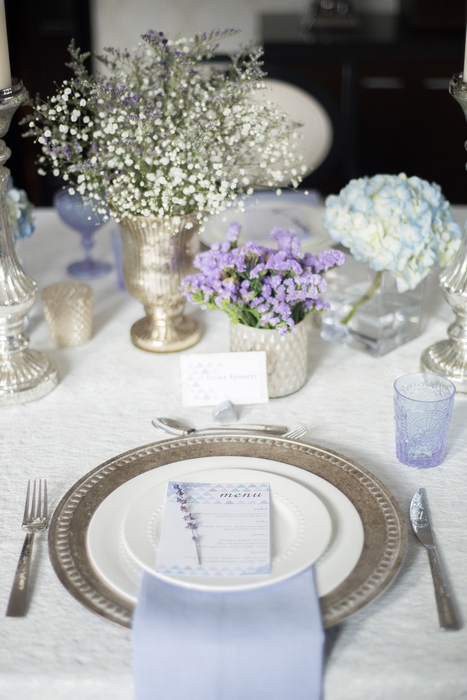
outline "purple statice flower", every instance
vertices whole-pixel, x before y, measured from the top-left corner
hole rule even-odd
[[[302,251],[300,243],[295,233],[291,230],[285,231],[277,227],[270,232],[270,237],[277,242],[279,251],[280,249],[294,256],[300,256]]]
[[[237,243],[241,229],[241,225],[236,222],[231,222],[228,227],[226,233],[225,239],[230,243]]]
[[[238,248],[240,228],[236,222],[229,226],[225,240],[212,246],[210,250],[196,255],[194,265],[200,271],[183,279],[181,289],[187,300],[208,309],[220,309],[225,311],[231,320],[248,326],[275,329],[283,335],[294,331],[296,326],[309,312],[324,310],[328,306],[321,296],[326,290],[326,281],[321,273],[337,265],[342,265],[346,257],[339,251],[329,250],[317,254],[303,253],[298,239],[293,231],[274,228],[270,235],[278,244],[278,249],[269,248],[249,242]]]
[[[333,249],[328,250],[316,254],[306,253],[304,254],[303,259],[304,264],[308,267],[313,267],[316,272],[325,271],[333,267],[341,265],[345,262],[345,255],[341,251]]]

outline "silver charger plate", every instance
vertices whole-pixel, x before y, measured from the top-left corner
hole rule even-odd
[[[393,495],[375,476],[355,462],[338,453],[319,446],[287,439],[262,435],[234,435],[226,433],[166,440],[138,447],[115,457],[92,470],[78,481],[64,496],[55,510],[49,529],[49,550],[52,563],[58,577],[66,589],[81,603],[106,619],[131,628],[133,605],[102,580],[91,564],[86,545],[87,531],[94,513],[107,496],[129,480],[147,471],[176,462],[198,458],[224,455],[257,458],[281,462],[310,472],[331,483],[349,498],[359,513],[364,528],[364,546],[357,565],[340,585],[320,599],[324,627],[329,628],[343,621],[378,597],[393,580],[402,565],[407,545],[407,530],[402,512]]]

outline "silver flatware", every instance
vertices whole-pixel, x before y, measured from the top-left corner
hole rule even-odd
[[[447,581],[438,556],[432,528],[425,489],[421,487],[414,495],[410,504],[409,515],[413,531],[428,552],[436,599],[440,626],[445,629],[456,630],[460,629],[461,625],[456,613]]]
[[[300,424],[295,428],[290,430],[284,433],[280,436],[291,439],[296,439],[305,435],[308,431],[308,426],[305,424]]]
[[[247,424],[243,426],[227,424],[206,426],[198,428],[192,426],[184,421],[175,419],[159,417],[152,420],[152,424],[157,428],[174,435],[180,436],[184,436],[200,432],[216,432],[220,431],[251,432],[265,432],[278,435],[284,435],[288,430],[287,426]]]
[[[35,533],[47,527],[47,481],[34,480],[31,495],[31,481],[28,481],[27,491],[22,526],[27,532],[20,555],[10,595],[6,616],[19,617],[26,615],[26,602],[31,553]]]

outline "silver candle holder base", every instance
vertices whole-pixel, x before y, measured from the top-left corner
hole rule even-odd
[[[4,165],[12,153],[3,140],[3,136],[7,133],[14,113],[26,97],[26,92],[21,81],[14,80],[11,88],[0,90],[0,406],[27,402],[41,398],[55,388],[58,382],[56,366],[46,355],[29,347],[29,339],[23,331],[25,318],[34,304],[37,294],[37,285],[23,270],[17,258],[9,226],[6,210],[6,190],[10,172]]]
[[[455,314],[455,320],[447,329],[448,339],[442,340],[427,348],[421,356],[421,366],[424,371],[445,376],[454,383],[458,391],[467,393],[467,221],[460,247],[452,263],[440,274],[439,283],[445,298]],[[467,83],[462,80],[463,74],[459,73],[454,75],[450,82],[449,90],[451,94],[461,106],[467,120]]]

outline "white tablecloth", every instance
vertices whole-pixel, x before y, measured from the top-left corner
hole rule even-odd
[[[179,416],[203,424],[210,421],[211,409],[198,409],[192,414],[181,406],[178,354],[158,355],[137,350],[129,340],[130,325],[142,315],[142,306],[117,286],[115,273],[91,283],[95,294],[95,332],[88,345],[58,350],[49,339],[39,298],[28,323],[32,346],[49,354],[57,363],[61,384],[44,399],[24,405],[0,408],[0,611],[5,610],[23,536],[20,526],[27,478],[47,477],[52,508],[84,473],[119,453],[164,437],[150,425],[155,415]],[[420,471],[399,464],[394,451],[392,384],[398,375],[418,370],[421,351],[444,336],[453,314],[442,298],[435,273],[429,278],[424,331],[421,337],[379,359],[323,342],[314,328],[310,344],[309,381],[296,395],[270,401],[268,405],[241,407],[240,420],[285,423],[292,426],[305,420],[309,427],[308,440],[340,452],[360,463],[385,482],[406,513],[415,489],[426,487],[442,556],[462,618],[467,623],[467,395],[457,394],[445,462],[435,469]],[[416,696],[428,700],[465,700],[467,696],[467,626],[458,632],[440,631],[426,551],[410,534],[406,560],[395,582],[380,598],[328,633],[323,700],[413,700]],[[0,700],[70,700],[130,700],[133,691],[131,632],[96,616],[75,600],[59,582],[49,561],[45,536],[38,536],[33,560],[34,592],[27,618],[0,618]],[[20,247],[24,268],[42,287],[66,279],[66,264],[80,257],[78,237],[58,221],[51,209],[37,212],[37,231]],[[228,351],[227,317],[223,313],[188,309],[203,324],[201,343],[186,352]],[[96,254],[113,261],[109,228],[97,234]]]

